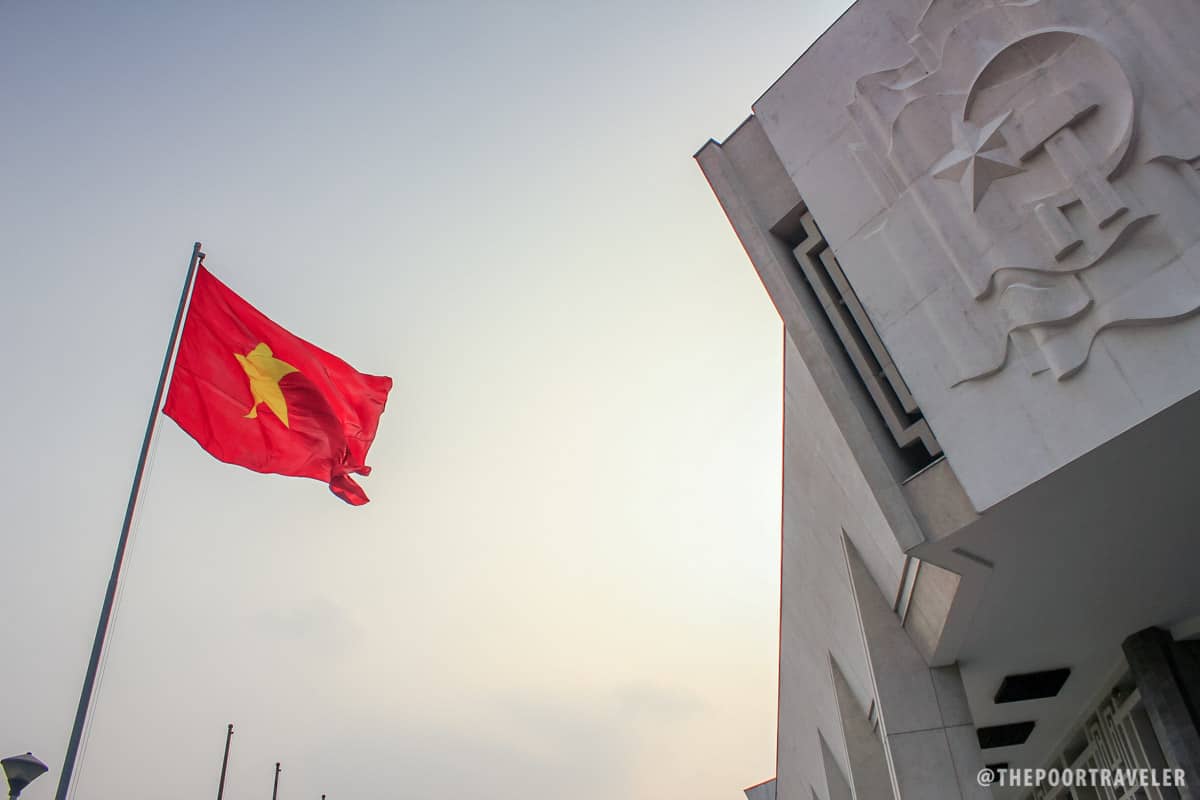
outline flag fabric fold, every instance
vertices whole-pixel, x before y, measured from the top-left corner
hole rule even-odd
[[[201,447],[219,460],[259,472],[311,478],[326,482],[334,494],[353,506],[367,503],[368,497],[351,475],[368,475],[371,469],[365,463],[392,385],[391,378],[360,373],[344,361],[298,337],[276,324],[199,266],[164,409]]]

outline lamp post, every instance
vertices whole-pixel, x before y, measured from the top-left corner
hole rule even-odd
[[[0,760],[9,784],[9,797],[15,799],[28,784],[48,770],[48,766],[30,753],[22,755],[13,756]]]

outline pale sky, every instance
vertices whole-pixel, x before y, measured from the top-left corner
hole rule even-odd
[[[150,799],[215,797],[226,723],[235,723],[227,800],[269,798],[274,762],[283,761],[280,798],[532,798],[737,800],[741,789],[775,774],[782,335],[779,319],[691,155],[709,138],[728,135],[769,85],[844,8],[845,0],[757,3],[0,3],[0,243],[0,345],[5,363],[1,611],[6,621],[0,675],[0,756],[31,750],[52,767],[22,798],[52,799],[158,370],[192,242],[203,241],[210,270],[279,323],[370,373],[391,375],[396,383],[362,484],[373,502],[351,509],[314,481],[260,475],[217,462],[163,417],[73,797]]]

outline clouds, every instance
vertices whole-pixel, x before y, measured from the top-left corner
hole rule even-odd
[[[667,722],[681,721],[703,712],[707,706],[701,697],[688,690],[650,681],[629,682],[616,688],[616,700],[623,713],[628,715],[633,719],[644,719]]]
[[[258,610],[246,620],[246,637],[248,641],[261,640],[268,646],[300,651],[311,656],[313,643],[321,643],[323,649],[348,652],[364,640],[367,632],[346,609],[326,597],[318,595],[308,599],[304,605],[290,605]]]
[[[554,695],[534,690],[498,693],[478,700],[470,715],[457,726],[409,726],[402,720],[377,720],[355,733],[343,730],[339,752],[353,754],[345,765],[350,772],[366,774],[387,770],[403,788],[399,796],[449,796],[511,800],[568,795],[581,800],[605,800],[636,795],[640,771],[656,768],[652,759],[646,759],[646,741],[662,733],[654,728],[670,725],[697,713],[704,707],[700,699],[686,692],[644,681],[613,685],[596,691]]]
[[[522,714],[499,715],[510,723],[508,730],[495,730],[495,720],[487,719],[496,709],[480,708],[480,726],[449,727],[434,725],[413,726],[400,719],[386,724],[364,724],[358,731],[342,731],[320,751],[306,753],[304,770],[330,776],[314,783],[336,785],[342,796],[367,797],[378,791],[380,777],[384,776],[395,797],[435,797],[440,796],[510,800],[558,796],[567,793],[582,800],[607,800],[632,794],[635,753],[624,730],[591,711],[563,705],[536,709],[537,722],[532,728],[524,727]]]

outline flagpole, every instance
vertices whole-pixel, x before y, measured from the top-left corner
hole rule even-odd
[[[230,750],[231,740],[234,730],[234,725],[231,723],[228,725],[218,789],[217,800],[222,800],[224,789]]]
[[[56,793],[55,800],[66,800],[89,708],[112,611],[121,570],[148,456],[175,348],[184,316],[185,309],[197,268],[204,258],[201,242],[195,242],[161,371],[134,476],[111,573],[98,622],[97,629]]]

